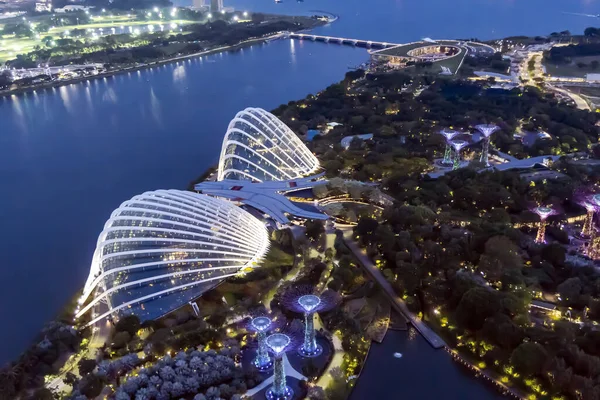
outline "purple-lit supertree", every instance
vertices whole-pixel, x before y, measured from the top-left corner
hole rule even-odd
[[[532,211],[540,216],[541,221],[538,229],[535,242],[538,243],[545,243],[545,235],[546,221],[548,217],[556,213],[556,212],[553,208],[540,206],[533,209]]]
[[[338,304],[340,299],[339,295],[335,292],[328,290],[319,295],[316,293],[314,288],[310,286],[298,286],[290,289],[283,294],[281,301],[288,309],[304,314],[305,320],[304,341],[298,352],[305,357],[315,357],[321,354],[323,350],[321,346],[316,343],[316,339],[314,327],[314,313],[331,310]]]
[[[461,133],[461,132],[445,128],[438,133],[446,138],[446,146],[443,160],[441,165],[448,165],[446,166],[452,165],[452,148],[449,142],[455,137]]]
[[[460,156],[460,152],[464,147],[468,145],[468,142],[464,140],[453,140],[448,143],[451,145],[455,152],[453,166],[452,170],[457,170],[460,166],[461,157]]]
[[[596,227],[592,226],[590,230],[589,243],[587,249],[587,254],[591,259],[596,260],[600,257],[600,240],[598,237],[598,232]]]
[[[283,359],[284,353],[294,348],[297,343],[294,336],[283,333],[274,333],[266,338],[265,343],[274,355],[274,381],[272,386],[266,391],[266,398],[269,400],[290,400],[293,396],[293,391],[286,383],[286,377]]]
[[[268,348],[266,342],[266,336],[268,331],[273,328],[273,322],[271,318],[267,316],[259,316],[250,320],[248,327],[250,329],[257,332],[257,342],[258,342],[256,358],[252,361],[258,369],[262,371],[269,369],[273,364],[273,363],[268,353]]]
[[[587,211],[586,219],[585,219],[581,233],[581,237],[590,237],[592,233],[593,225],[593,221],[595,213],[600,209],[600,194],[593,194],[585,197],[580,203]]]
[[[489,159],[488,161],[489,152],[490,136],[500,128],[496,125],[490,124],[481,124],[474,127],[484,136],[482,152],[480,160],[485,166],[489,166]]]

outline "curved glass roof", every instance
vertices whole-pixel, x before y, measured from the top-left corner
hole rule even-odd
[[[249,213],[230,202],[187,191],[173,190],[157,190],[139,195],[123,203],[111,215],[99,237],[90,272],[80,304],[85,305],[77,313],[77,318],[95,307],[91,324],[111,314],[137,314],[141,320],[154,319],[175,309],[197,297],[220,281],[237,273],[242,269],[249,267],[253,268],[268,249],[269,241],[266,227]]]
[[[260,181],[289,180],[312,174],[319,169],[319,163],[317,159],[293,131],[274,115],[260,108],[247,108],[238,113],[230,123],[223,142],[218,169],[218,180],[230,179]]]

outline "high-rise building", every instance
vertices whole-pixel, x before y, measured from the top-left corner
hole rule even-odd
[[[211,8],[211,12],[218,12],[222,11],[224,6],[223,4],[223,0],[211,0],[211,4],[210,2]]]
[[[202,9],[207,7],[206,0],[193,0],[193,7],[191,8],[198,9]]]

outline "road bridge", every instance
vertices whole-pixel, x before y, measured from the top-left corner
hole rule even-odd
[[[386,42],[372,41],[357,39],[339,37],[325,36],[303,33],[289,33],[288,37],[294,39],[316,41],[328,43],[334,43],[344,45],[349,45],[358,47],[371,48],[376,48],[383,49],[396,46],[400,44]]]

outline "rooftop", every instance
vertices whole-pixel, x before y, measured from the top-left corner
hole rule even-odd
[[[254,208],[269,216],[279,224],[285,225],[290,223],[288,215],[300,218],[324,220],[329,218],[326,215],[308,207],[300,207],[286,197],[285,194],[310,188],[322,181],[317,181],[323,174],[310,177],[284,181],[254,182],[228,179],[215,182],[203,182],[196,185],[194,190],[210,196],[227,199],[233,202],[237,202]]]

